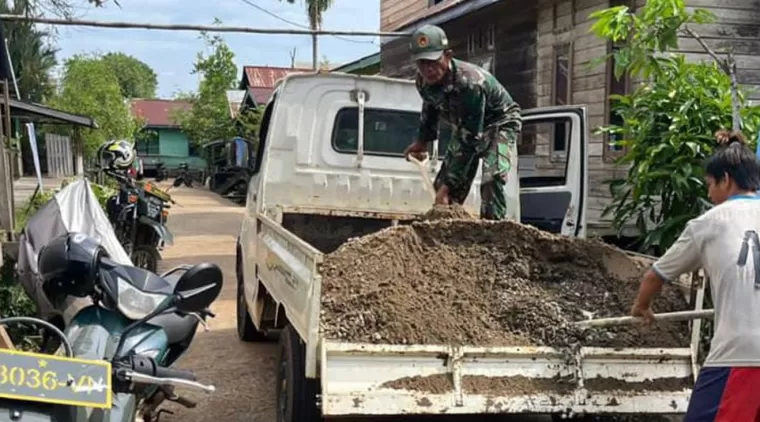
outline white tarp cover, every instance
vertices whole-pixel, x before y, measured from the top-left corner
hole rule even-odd
[[[112,259],[122,264],[132,265],[130,258],[118,240],[106,215],[93,191],[88,180],[79,179],[70,183],[55,194],[54,198],[44,205],[31,217],[20,238],[18,268],[20,279],[27,293],[37,304],[39,317],[49,319],[57,314],[62,314],[66,323],[81,308],[91,303],[90,299],[71,298],[67,299],[66,309],[61,312],[56,312],[43,294],[41,282],[37,273],[37,263],[38,253],[47,242],[60,235],[73,232],[85,234],[99,241],[107,251]]]

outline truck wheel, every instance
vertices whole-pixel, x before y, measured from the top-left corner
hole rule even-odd
[[[247,307],[242,277],[239,273],[237,279],[238,277],[236,308],[237,319],[236,323],[238,336],[240,340],[247,342],[257,342],[267,340],[267,336],[259,331],[253,322]]]
[[[317,407],[316,380],[306,379],[305,374],[305,354],[304,345],[296,331],[289,324],[282,332],[279,343],[276,385],[277,422],[317,422],[322,420]]]

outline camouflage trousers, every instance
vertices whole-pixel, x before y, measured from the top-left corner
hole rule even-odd
[[[508,175],[513,166],[517,166],[517,138],[520,131],[510,125],[489,129],[484,132],[484,145],[470,145],[455,137],[451,140],[447,149],[441,169],[437,175],[434,184],[437,191],[443,184],[449,188],[449,196],[452,203],[463,204],[468,195],[477,172],[479,161],[482,157],[482,177],[480,189],[481,197],[481,218],[489,220],[501,220],[506,218],[507,212],[507,203],[505,189]]]

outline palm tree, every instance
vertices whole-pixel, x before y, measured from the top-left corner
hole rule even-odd
[[[321,30],[322,26],[322,16],[333,4],[335,0],[303,0],[308,16],[310,28],[315,31]],[[317,34],[312,36],[313,69],[315,70],[319,69],[319,62],[318,39]],[[284,0],[291,4],[294,4],[296,0]]]
[[[0,42],[7,42],[8,52],[18,87],[17,95],[19,99],[37,102],[43,102],[53,93],[54,85],[51,79],[51,72],[57,63],[56,56],[57,50],[48,43],[49,34],[39,30],[32,24],[24,22],[3,22],[6,40],[0,40]],[[30,10],[30,6],[27,0],[16,0],[11,8],[8,4],[8,0],[0,0],[0,13],[15,14],[27,14]]]

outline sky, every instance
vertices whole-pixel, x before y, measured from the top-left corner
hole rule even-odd
[[[194,90],[198,83],[198,76],[191,74],[196,55],[204,46],[197,33],[189,31],[169,31],[58,26],[56,43],[60,62],[74,54],[118,51],[131,55],[151,66],[157,74],[159,82],[158,95],[162,98],[171,98],[175,92]],[[251,3],[295,24],[308,26],[305,7],[300,0],[292,4],[279,0],[120,0],[121,9],[110,2],[103,8],[88,7],[86,0],[77,0],[76,17],[89,20],[211,25],[216,17],[226,26],[241,26],[261,28],[279,28],[298,29],[298,27],[278,19],[248,4]],[[311,38],[307,35],[223,34],[225,40],[235,54],[235,60],[240,72],[243,65],[290,66],[292,49],[296,48],[296,61],[306,66],[311,64]],[[354,30],[379,31],[379,0],[336,0],[323,17],[323,30]],[[320,61],[324,56],[333,64],[346,63],[379,51],[379,39],[371,37],[338,38],[333,36],[324,36],[320,38]]]

